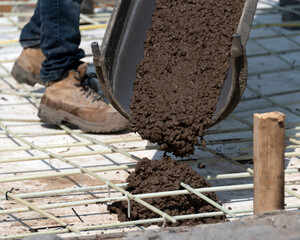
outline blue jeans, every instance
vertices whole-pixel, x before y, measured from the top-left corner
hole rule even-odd
[[[79,28],[80,5],[82,0],[38,0],[34,14],[29,22],[24,27],[21,32],[20,41],[21,45],[25,48],[36,48],[41,47],[46,59],[42,64],[40,75],[43,81],[47,82],[60,80],[65,72],[72,69],[76,69],[81,63],[80,59],[84,57],[84,52],[79,46],[81,39]]]

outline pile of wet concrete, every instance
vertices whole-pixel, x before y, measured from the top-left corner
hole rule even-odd
[[[126,190],[133,194],[139,194],[161,192],[170,191],[183,190],[180,184],[182,182],[189,185],[193,188],[199,188],[210,187],[210,185],[204,178],[200,176],[186,163],[180,163],[168,157],[165,157],[159,161],[157,160],[150,160],[146,158],[142,159],[137,165],[135,171],[127,177],[128,186]],[[144,199],[148,203],[169,215],[174,216],[220,211],[218,209],[212,206],[202,199],[194,195],[180,195],[178,196],[172,196]],[[130,208],[130,218],[128,218],[128,201],[123,201],[114,203],[108,207],[110,212],[118,214],[119,221],[136,220],[162,217],[140,204],[134,201],[131,201]],[[181,221],[177,221],[176,223],[167,222],[167,226],[196,225],[206,223],[215,223],[225,221],[225,216],[215,216],[217,217],[198,218]],[[220,203],[215,193],[205,193],[206,196],[216,202]]]

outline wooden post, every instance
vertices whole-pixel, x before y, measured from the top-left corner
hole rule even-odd
[[[254,114],[253,150],[254,158],[254,214],[275,210],[284,209],[284,155],[285,145],[284,141],[285,121],[285,114],[278,112],[269,112],[271,113],[259,114]]]

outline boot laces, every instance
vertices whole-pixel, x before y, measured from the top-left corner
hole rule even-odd
[[[103,100],[102,96],[98,94],[95,90],[91,88],[90,84],[90,80],[93,78],[97,77],[96,74],[92,73],[88,74],[85,74],[83,78],[79,78],[75,76],[74,77],[75,79],[79,81],[79,83],[75,83],[76,88],[77,87],[81,87],[80,91],[85,93],[86,94],[86,98],[92,97],[93,98],[92,102],[99,101],[103,101]]]

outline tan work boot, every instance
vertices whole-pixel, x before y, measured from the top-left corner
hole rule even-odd
[[[11,74],[15,79],[17,82],[21,83],[25,83],[30,85],[33,86],[37,83],[43,84],[44,86],[44,83],[40,77],[40,71],[42,67],[42,62],[46,59],[40,48],[24,48],[21,53],[19,57],[17,59],[12,69]]]
[[[38,114],[42,121],[51,123],[57,125],[61,124],[63,121],[74,124],[84,131],[89,132],[102,133],[106,133],[120,131],[130,127],[129,121],[121,115],[111,106],[104,102],[98,94],[86,86],[83,86],[81,80],[84,76],[86,72],[87,64],[81,64],[76,71],[69,71],[68,76],[60,81],[51,83],[46,89],[41,101]]]

